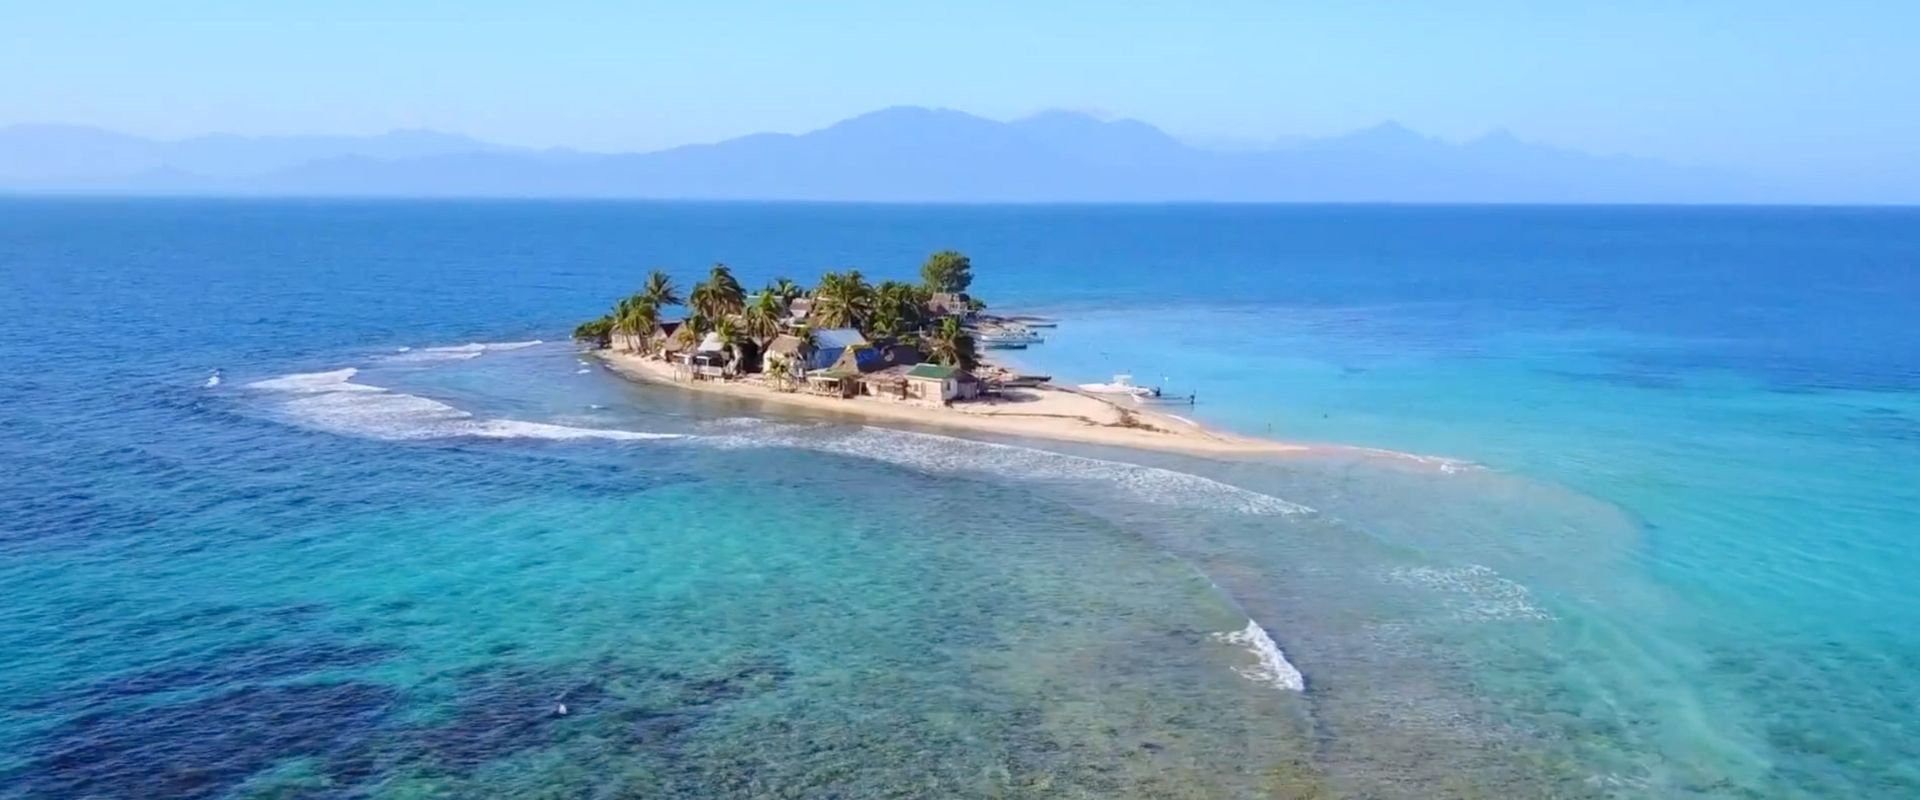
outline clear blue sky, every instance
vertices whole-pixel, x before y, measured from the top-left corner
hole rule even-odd
[[[1331,133],[1392,119],[1446,138],[1464,138],[1503,126],[1526,138],[1583,149],[1790,172],[1920,167],[1920,1],[1695,0],[1368,2],[955,2],[936,9],[915,2],[363,2],[0,0],[0,122],[73,122],[168,138],[199,133],[371,133],[397,127],[432,127],[517,144],[612,150],[647,149],[765,130],[801,131],[874,108],[903,104],[952,107],[1002,119],[1056,106],[1140,118],[1189,139],[1238,140]]]

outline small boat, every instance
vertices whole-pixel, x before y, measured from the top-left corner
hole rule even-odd
[[[987,346],[1011,345],[1015,344],[1022,345],[1042,343],[1045,339],[1031,331],[1023,328],[1005,328],[988,331],[981,331],[975,335],[976,341]]]
[[[1165,394],[1157,387],[1152,387],[1149,393],[1132,395],[1131,400],[1138,405],[1195,405],[1198,396],[1194,394],[1180,395]]]
[[[1166,395],[1160,387],[1140,386],[1134,383],[1131,374],[1116,374],[1109,383],[1096,383],[1080,384],[1078,388],[1089,393],[1119,395],[1127,397],[1137,405],[1166,404],[1190,405],[1195,402],[1195,395]]]
[[[1026,349],[1028,344],[1024,342],[983,341],[981,345],[987,349],[1020,350]]]
[[[1078,388],[1087,392],[1099,394],[1112,394],[1134,396],[1157,393],[1156,389],[1136,385],[1130,374],[1116,374],[1109,383],[1094,383],[1080,384]]]

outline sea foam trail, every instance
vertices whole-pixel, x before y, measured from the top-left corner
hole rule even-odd
[[[288,375],[247,384],[247,388],[276,394],[282,399],[277,411],[294,424],[338,434],[395,441],[459,438],[577,440],[590,439],[628,441],[682,438],[678,435],[582,427],[507,419],[475,419],[472,414],[434,400],[352,381],[358,370],[349,368],[334,371]]]
[[[513,351],[543,344],[543,339],[515,342],[496,342],[488,343],[476,342],[459,345],[421,348],[417,350],[409,347],[398,348],[394,354],[381,357],[381,361],[392,363],[425,363],[469,360],[488,353]]]
[[[985,473],[1000,477],[1033,480],[1091,481],[1110,484],[1141,500],[1157,504],[1209,510],[1223,509],[1258,515],[1289,515],[1313,512],[1309,507],[1196,475],[1171,470],[947,436],[869,427],[836,429],[823,426],[809,427],[736,417],[710,426],[722,434],[695,437],[697,441],[733,447],[779,446],[811,449],[890,463],[927,472],[952,473]]]
[[[1257,660],[1252,666],[1234,668],[1236,672],[1249,680],[1270,685],[1278,689],[1303,692],[1305,687],[1303,675],[1286,659],[1284,654],[1265,629],[1250,618],[1246,627],[1238,631],[1218,633],[1213,635],[1216,640],[1246,648]]]

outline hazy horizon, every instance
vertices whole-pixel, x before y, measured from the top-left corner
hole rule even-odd
[[[725,136],[631,149],[600,149],[564,143],[533,144],[495,139],[464,130],[426,126],[399,126],[376,129],[306,130],[247,132],[225,129],[212,129],[165,135],[66,120],[24,120],[0,122],[0,130],[29,128],[68,129],[105,132],[166,143],[177,143],[214,138],[271,139],[317,138],[372,138],[400,135],[431,135],[457,137],[505,149],[572,152],[596,155],[638,154],[715,144],[758,135],[799,136],[824,130],[851,119],[902,109],[954,112],[997,122],[1009,123],[1057,114],[1079,115],[1104,122],[1139,123],[1150,125],[1193,149],[1225,153],[1285,150],[1319,139],[1330,139],[1383,129],[1402,129],[1443,144],[1458,145],[1494,137],[1509,136],[1532,144],[1552,145],[1505,126],[1496,126],[1464,136],[1446,136],[1425,131],[1390,117],[1354,127],[1318,133],[1284,132],[1263,138],[1188,136],[1155,124],[1152,120],[1067,108],[1041,108],[1025,114],[996,115],[936,105],[905,103],[870,110],[812,127],[751,129]],[[1642,154],[1568,149],[1600,156],[1659,158]],[[1718,166],[1673,159],[1658,159],[1688,166]]]
[[[1233,0],[1197,8],[1158,3],[1125,10],[1078,2],[922,8],[858,1],[827,10],[722,2],[700,5],[587,3],[556,12],[529,4],[289,7],[215,1],[192,12],[120,0],[72,4],[11,4],[0,46],[0,124],[62,122],[169,139],[216,131],[246,135],[365,134],[398,128],[444,129],[516,146],[633,153],[766,131],[803,132],[878,108],[905,105],[953,108],[1000,120],[1057,108],[1147,120],[1187,141],[1247,143],[1294,135],[1323,137],[1389,120],[1453,141],[1501,128],[1555,147],[1781,174],[1856,175],[1879,170],[1920,171],[1920,114],[1900,76],[1920,72],[1906,33],[1920,26],[1920,6],[1855,1],[1839,11],[1784,2],[1707,2],[1639,8],[1589,2],[1518,8],[1487,0],[1432,7],[1326,7]]]
[[[1746,195],[1709,181],[1690,194],[1753,201],[1920,203],[1920,110],[1902,76],[1920,73],[1920,57],[1905,33],[1920,27],[1920,5],[1858,0],[1838,9],[1773,0],[1637,7],[1591,1],[1534,6],[1475,0],[1438,7],[1363,7],[1229,0],[1200,7],[1154,3],[1117,10],[1079,0],[1042,5],[996,2],[929,8],[859,0],[824,9],[721,1],[699,5],[589,2],[558,10],[525,3],[289,6],[215,0],[187,12],[124,0],[9,5],[0,52],[0,125],[69,124],[168,142],[221,133],[247,137],[377,136],[392,131],[441,131],[511,148],[639,155],[772,133],[803,137],[883,108],[951,109],[1005,123],[1056,109],[1112,120],[1140,120],[1197,149],[1241,154],[1343,136],[1391,121],[1442,143],[1469,143],[1500,132],[1538,148],[1734,175],[1763,188]],[[1479,180],[1481,174],[1439,169],[1429,179]],[[14,144],[13,163],[39,156]],[[1515,161],[1493,172],[1527,170]]]

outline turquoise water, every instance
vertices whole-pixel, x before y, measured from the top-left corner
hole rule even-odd
[[[1907,578],[1920,564],[1920,342],[1910,322],[1920,282],[1920,214],[1846,209],[1122,208],[14,200],[0,203],[0,463],[14,479],[0,489],[1,797],[1009,797],[1908,797],[1920,792],[1920,607]],[[1200,395],[1193,416],[1252,434],[1365,447],[1273,460],[1218,460],[862,427],[624,384],[579,357],[560,335],[653,267],[728,262],[749,281],[854,265],[875,276],[908,276],[927,250],[967,250],[995,307],[1057,314],[1063,325],[1018,358],[1072,382],[1125,372]]]

